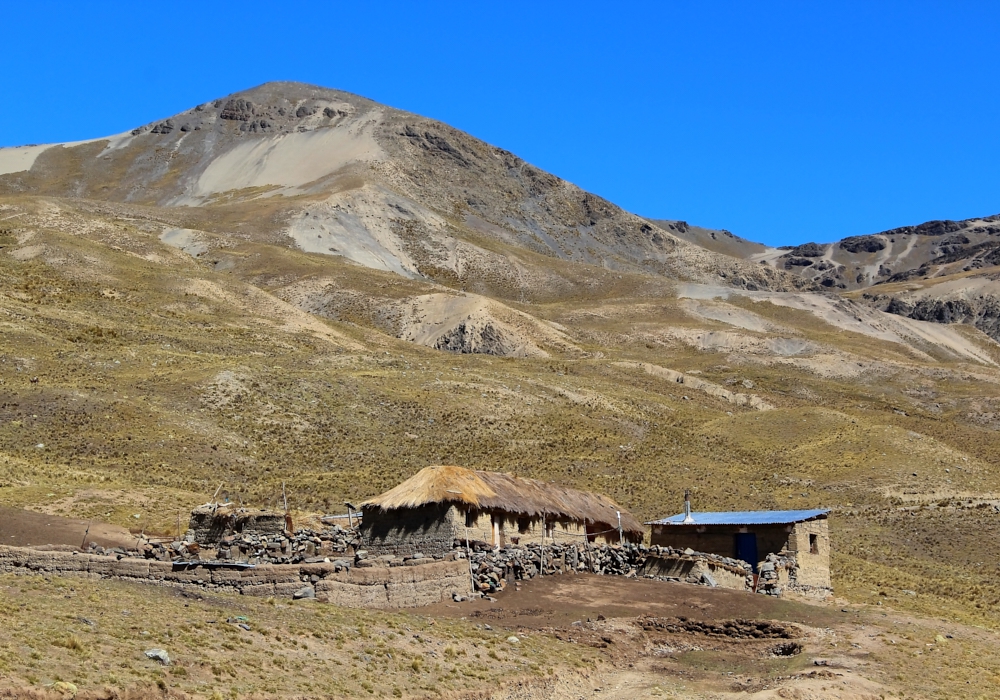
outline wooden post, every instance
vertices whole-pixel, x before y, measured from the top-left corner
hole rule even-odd
[[[476,584],[471,557],[471,550],[469,542],[469,529],[466,523],[465,530],[465,540],[467,557],[469,564],[470,577],[472,589],[472,594],[476,595]]]
[[[88,524],[81,546],[81,550],[84,550],[86,545],[87,538],[89,534],[89,531],[91,524],[89,521]]]
[[[545,546],[546,524],[545,516],[543,514],[542,522],[543,528],[542,533],[540,555],[540,566],[539,575],[544,576],[545,554],[544,550]]]
[[[285,483],[283,480],[282,485],[282,494],[284,506],[284,511],[287,515],[288,511],[288,507],[287,498],[285,487]]]
[[[586,552],[587,552],[588,567],[593,574],[593,559],[590,547],[589,535],[587,529],[587,521],[585,518],[584,523],[584,531]]]

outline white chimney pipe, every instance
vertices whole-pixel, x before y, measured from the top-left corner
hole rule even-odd
[[[692,524],[695,522],[691,514],[690,495],[690,490],[686,488],[685,493],[685,504],[683,524]]]

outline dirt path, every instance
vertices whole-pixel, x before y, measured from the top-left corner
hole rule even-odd
[[[124,528],[110,524],[69,518],[0,506],[0,543],[13,546],[60,545],[82,547],[86,533],[86,543],[93,542],[105,547],[134,546],[137,539]]]

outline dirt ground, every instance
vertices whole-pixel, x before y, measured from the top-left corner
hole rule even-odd
[[[137,539],[124,528],[110,524],[62,517],[25,510],[0,506],[0,544],[12,546],[42,546],[47,545],[80,547],[93,541],[104,547],[134,546]]]
[[[776,619],[812,626],[829,626],[837,623],[843,615],[827,607],[724,589],[645,579],[623,579],[619,577],[578,574],[570,576],[554,576],[517,582],[518,590],[511,586],[496,595],[496,603],[483,599],[462,603],[445,603],[422,609],[428,614],[449,617],[460,616],[485,620],[496,626],[536,629],[571,625],[575,621],[585,621],[602,615],[607,618],[632,617],[643,615],[662,617],[684,616],[694,620],[716,620],[733,618]]]
[[[603,659],[600,664],[544,682],[495,693],[494,700],[566,700],[580,698],[771,698],[863,700],[894,696],[892,691],[867,676],[867,651],[854,641],[844,654],[844,641],[859,628],[858,610],[682,584],[641,579],[633,580],[584,574],[523,581],[496,596],[496,601],[480,600],[463,603],[443,603],[420,611],[435,617],[459,617],[522,638],[542,633],[579,646]]]

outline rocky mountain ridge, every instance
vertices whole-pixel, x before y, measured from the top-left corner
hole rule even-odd
[[[833,243],[820,244],[813,242],[777,248],[764,246],[735,236],[729,232],[692,227],[684,222],[655,222],[685,240],[726,255],[766,265],[799,276],[818,287],[835,291],[885,312],[927,322],[973,325],[1000,342],[1000,287],[996,284],[1000,271],[1000,214],[959,221],[936,220],[913,226],[904,226],[874,234],[851,236]]]

